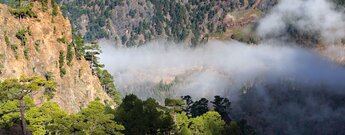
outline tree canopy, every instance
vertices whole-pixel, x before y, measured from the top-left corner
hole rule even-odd
[[[105,134],[114,135],[124,134],[135,135],[160,134],[175,134],[190,135],[194,134],[215,135],[238,135],[255,134],[251,127],[247,125],[245,120],[236,121],[227,117],[229,113],[231,103],[229,99],[217,96],[210,103],[213,104],[213,109],[209,104],[209,100],[205,98],[195,101],[193,101],[191,96],[184,96],[179,99],[165,99],[165,106],[160,105],[155,99],[151,98],[143,100],[132,94],[125,96],[120,105],[116,109],[97,100],[91,102],[77,113],[73,114],[68,114],[59,108],[58,104],[48,101],[39,106],[35,106],[31,97],[31,94],[41,89],[50,90],[56,87],[53,77],[47,73],[45,78],[37,76],[31,77],[23,76],[19,78],[12,78],[4,80],[0,84],[0,135],[2,129],[8,130],[12,127],[18,127],[20,125],[23,130],[22,134],[32,133],[34,135],[57,134],[84,134],[101,135]]]

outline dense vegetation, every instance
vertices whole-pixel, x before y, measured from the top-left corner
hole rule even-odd
[[[31,17],[37,17],[37,16],[32,10],[32,3],[30,3],[27,1],[18,0],[18,1],[14,6],[15,8],[10,11],[13,15],[20,19],[22,18]]]
[[[22,76],[18,79],[14,78],[7,79],[1,82],[0,87],[0,107],[1,105],[0,116],[1,116],[0,125],[6,127],[6,126],[10,126],[14,124],[19,118],[21,121],[22,133],[26,135],[26,129],[27,123],[25,115],[25,111],[30,107],[34,106],[33,102],[28,97],[30,94],[41,89],[41,87],[43,87],[48,91],[54,90],[56,86],[55,82],[44,79],[41,77],[37,76],[33,77]]]
[[[79,0],[77,1],[70,1],[62,3],[63,11],[65,15],[69,17],[76,28],[80,30],[84,27],[79,21],[81,16],[87,16],[88,23],[86,28],[85,39],[91,41],[96,39],[105,38],[120,40],[123,45],[130,46],[141,44],[154,39],[163,38],[178,42],[190,41],[190,43],[195,45],[208,40],[208,35],[212,33],[221,33],[225,31],[225,25],[223,22],[226,13],[237,8],[242,4],[238,1],[194,0],[183,1],[171,0],[141,0],[137,1],[115,0],[91,1],[85,0]],[[129,24],[126,24],[125,20],[118,21],[115,14],[123,14],[129,19]],[[147,7],[144,11],[135,5],[153,5],[152,9]],[[117,34],[107,30],[112,28],[111,27],[117,28]],[[147,12],[152,12],[153,14],[146,15]],[[119,10],[124,7],[126,11]]]
[[[185,96],[180,99],[166,99],[165,106],[163,106],[151,98],[144,101],[133,95],[127,95],[119,106],[113,110],[108,104],[104,105],[98,100],[90,102],[88,106],[75,114],[68,114],[59,108],[57,104],[49,101],[45,102],[41,107],[36,107],[33,102],[31,97],[34,92],[44,88],[46,92],[55,88],[56,84],[52,81],[39,77],[27,77],[23,76],[18,79],[14,78],[6,79],[0,83],[0,129],[1,133],[14,133],[15,129],[22,128],[22,134],[28,134],[29,132],[35,135],[52,134],[131,134],[135,135],[156,134],[211,134],[215,135],[228,134],[232,135],[251,134],[256,133],[248,126],[242,126],[237,124],[237,122],[229,118],[226,112],[230,110],[230,103],[228,99],[216,96],[213,102],[213,109],[208,108],[208,100],[204,98],[194,102],[190,96]]]

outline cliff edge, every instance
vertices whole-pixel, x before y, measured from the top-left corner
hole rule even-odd
[[[72,28],[69,20],[63,17],[59,8],[60,7],[54,7],[49,0],[46,5],[44,5],[37,1],[31,3],[32,5],[32,10],[36,17],[19,18],[15,16],[10,12],[14,9],[5,5],[0,5],[0,80],[11,77],[18,77],[22,74],[30,76],[38,75],[52,78],[57,82],[58,86],[52,101],[58,103],[60,107],[69,112],[76,112],[93,100],[97,98],[104,102],[111,103],[112,101],[110,97],[103,91],[99,79],[95,76],[92,73],[89,62],[82,58],[81,60],[76,59],[74,52],[68,65],[66,61],[67,51],[75,52],[74,47],[68,49],[68,44],[72,44]],[[39,105],[48,99],[41,92],[43,91],[33,94],[35,102]],[[63,66],[64,71],[60,70]]]

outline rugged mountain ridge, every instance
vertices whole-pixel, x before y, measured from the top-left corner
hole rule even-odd
[[[93,100],[99,98],[105,102],[112,101],[110,97],[103,91],[99,79],[93,75],[89,63],[85,59],[77,60],[73,54],[69,66],[66,59],[67,51],[74,52],[73,48],[68,49],[68,44],[72,42],[72,28],[69,20],[63,17],[61,12],[58,7],[52,7],[50,0],[49,0],[44,9],[42,4],[38,1],[32,2],[33,6],[32,10],[36,17],[30,18],[17,18],[11,14],[11,8],[5,5],[0,4],[0,72],[1,70],[0,80],[11,77],[18,77],[24,74],[30,76],[38,75],[52,78],[57,82],[58,86],[56,90],[55,95],[52,100],[60,105],[60,107],[69,112],[76,112]],[[33,95],[36,103],[39,105],[46,100],[41,91]],[[64,71],[60,70],[63,66]]]

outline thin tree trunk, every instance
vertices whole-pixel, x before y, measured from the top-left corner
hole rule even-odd
[[[25,111],[25,107],[23,102],[23,98],[22,98],[18,101],[20,101],[20,106],[21,120],[22,131],[22,135],[26,135],[27,131],[26,133],[26,123],[24,115]]]

